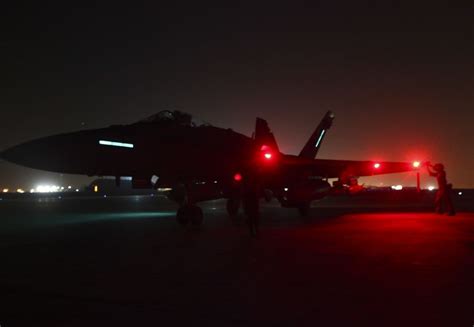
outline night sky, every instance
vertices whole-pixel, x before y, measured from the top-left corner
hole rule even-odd
[[[430,2],[415,6],[411,0],[402,5],[397,1],[352,1],[350,5],[337,1],[288,2],[286,7],[269,2],[265,5],[218,2],[219,6],[197,1],[193,5],[177,2],[171,7],[154,2],[141,6],[132,1],[126,6],[114,3],[88,7],[80,1],[74,6],[47,5],[43,2],[16,8],[3,7],[1,48],[2,80],[0,103],[0,150],[34,138],[65,132],[133,122],[164,109],[181,109],[217,126],[228,127],[248,135],[252,133],[257,115],[267,119],[284,153],[298,153],[326,110],[332,110],[337,116],[318,157],[331,159],[380,160],[400,161],[418,159],[445,163],[449,180],[457,187],[474,187],[473,167],[474,79],[474,12],[472,2],[445,2],[441,8]],[[74,184],[78,186],[90,179],[82,177],[45,173],[0,161],[0,187],[32,187],[40,183]],[[372,185],[415,184],[414,176],[396,174],[390,177],[375,177],[362,180]],[[435,184],[434,180],[423,176],[423,184]]]

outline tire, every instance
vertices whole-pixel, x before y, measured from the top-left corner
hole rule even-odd
[[[237,215],[239,211],[240,207],[240,200],[239,200],[232,198],[228,198],[226,206],[228,215],[231,217],[233,217]]]
[[[306,204],[302,204],[298,207],[298,211],[301,217],[307,217],[309,215],[310,207],[310,203],[304,203]]]
[[[264,198],[267,203],[270,203],[272,200],[274,196],[272,191],[268,189],[265,189],[264,192]]]
[[[203,219],[203,213],[201,208],[197,206],[194,205],[189,207],[190,214],[190,218],[191,222],[194,226],[198,226],[202,225]]]
[[[177,221],[179,224],[184,226],[187,225],[190,219],[189,211],[187,206],[183,206],[178,208],[176,216]]]

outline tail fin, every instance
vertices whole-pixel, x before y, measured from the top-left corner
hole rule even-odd
[[[265,145],[269,147],[275,151],[279,152],[279,148],[275,138],[268,125],[267,121],[261,118],[257,118],[256,121],[256,126],[254,136],[255,141],[256,141],[258,146],[260,147],[264,145]]]
[[[331,126],[334,118],[334,114],[330,111],[328,111],[323,118],[301,151],[298,157],[309,158],[314,159],[316,156],[321,145],[323,139],[327,131]]]

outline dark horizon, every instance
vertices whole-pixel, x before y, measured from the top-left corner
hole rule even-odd
[[[1,105],[0,150],[34,138],[82,129],[130,123],[164,109],[177,108],[220,127],[230,128],[250,136],[257,116],[267,119],[284,153],[297,153],[327,109],[337,115],[317,158],[397,161],[428,160],[445,163],[449,180],[458,188],[474,188],[474,157],[472,153],[474,112],[472,5],[444,7],[389,4],[359,5],[338,5],[316,2],[309,6],[235,6],[226,8],[206,5],[163,7],[153,5],[142,7],[68,7],[47,6],[7,8],[2,45],[2,59],[5,85]],[[31,187],[40,183],[60,183],[64,185],[86,182],[86,177],[62,176],[24,168],[0,160],[0,187]],[[414,177],[405,174],[369,178],[370,183],[415,185]],[[424,185],[436,183],[423,175]]]

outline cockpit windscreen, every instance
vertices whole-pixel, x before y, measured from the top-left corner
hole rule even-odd
[[[158,123],[174,125],[194,127],[209,126],[211,125],[206,122],[194,118],[191,114],[183,112],[176,110],[170,111],[172,110],[163,110],[151,116],[141,120],[138,122],[147,123]]]

